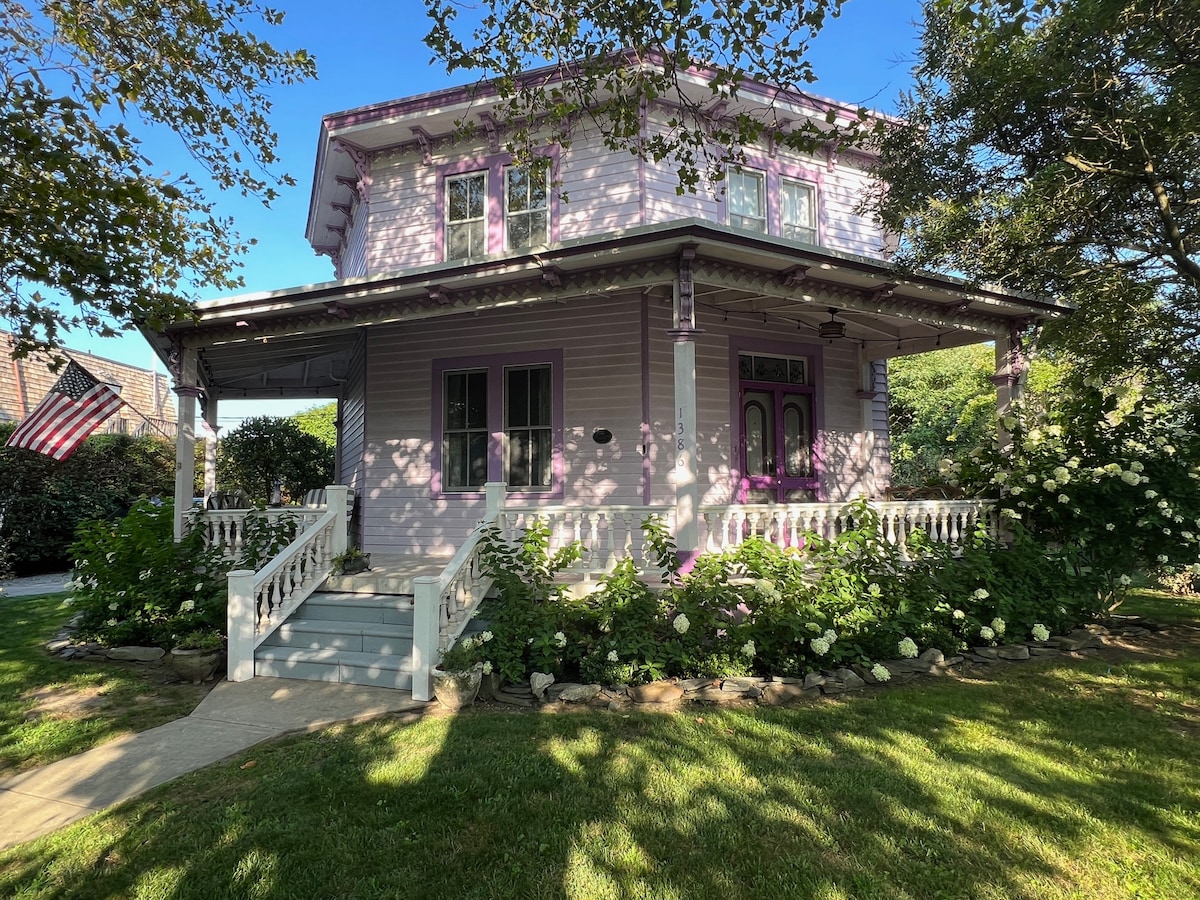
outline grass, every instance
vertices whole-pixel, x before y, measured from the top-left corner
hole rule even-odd
[[[79,753],[119,736],[145,730],[189,714],[210,687],[165,683],[164,672],[128,664],[73,662],[51,657],[43,646],[71,614],[63,593],[30,597],[0,597],[0,778]]]
[[[739,898],[1166,898],[1200,898],[1200,637],[1189,630],[1173,649],[982,669],[964,680],[936,679],[797,708],[729,710],[693,707],[674,713],[595,711],[527,715],[478,707],[456,717],[380,721],[267,743],[69,828],[0,854],[0,895],[27,897],[118,897]]]

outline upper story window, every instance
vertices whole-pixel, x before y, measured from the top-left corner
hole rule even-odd
[[[817,244],[816,209],[816,193],[814,185],[791,178],[780,178],[781,237],[813,244]]]
[[[729,224],[734,227],[767,233],[767,222],[765,188],[765,173],[748,169],[732,170],[728,174],[727,197],[729,215]]]
[[[507,249],[520,249],[549,243],[549,196],[546,167],[542,166],[529,169],[510,166],[505,168],[506,242]]]
[[[820,243],[818,207],[818,175],[777,161],[773,158],[754,158],[753,162],[762,168],[746,167],[730,167],[727,174],[724,201],[727,222],[731,227],[813,244]]]
[[[446,259],[460,259],[487,254],[487,172],[473,172],[465,174],[447,177],[445,181],[446,203]]]
[[[473,258],[509,251],[519,251],[552,243],[558,240],[557,215],[558,198],[551,189],[558,153],[558,147],[549,147],[527,167],[515,166],[509,153],[461,160],[438,167],[437,220],[439,229],[437,238],[442,259],[446,261]]]

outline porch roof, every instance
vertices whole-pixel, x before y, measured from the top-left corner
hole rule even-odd
[[[901,272],[886,262],[690,219],[558,243],[548,247],[198,303],[196,321],[169,325],[163,333],[143,332],[166,363],[176,342],[198,350],[200,387],[215,398],[335,397],[362,327],[549,302],[597,300],[633,289],[670,302],[681,255],[689,255],[698,309],[733,316],[752,315],[818,340],[819,325],[832,317],[846,326],[844,339],[861,343],[868,359],[881,359],[992,339],[1039,320],[1064,315],[1072,308],[1061,300],[1038,298],[934,274]]]

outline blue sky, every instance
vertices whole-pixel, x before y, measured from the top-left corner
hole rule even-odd
[[[282,189],[282,196],[267,210],[257,199],[216,193],[218,214],[233,216],[242,235],[258,241],[243,260],[246,291],[270,290],[327,281],[333,277],[329,258],[315,256],[303,237],[320,119],[325,114],[468,82],[463,72],[448,76],[441,65],[433,64],[422,40],[427,29],[423,3],[413,0],[360,0],[343,7],[321,0],[278,0],[271,5],[286,12],[284,26],[267,32],[255,28],[278,47],[304,48],[317,58],[318,78],[313,82],[281,88],[273,93],[273,124],[279,135],[280,169],[294,176],[298,186]],[[812,90],[829,97],[892,112],[897,95],[909,85],[909,68],[917,47],[920,4],[914,0],[848,0],[840,17],[826,25],[812,49],[811,57],[819,80]],[[149,367],[152,353],[137,333],[102,340],[77,331],[67,340],[70,347]],[[159,167],[179,174],[195,167],[170,135],[154,135],[144,146]],[[259,402],[245,411],[229,402],[221,407],[222,425],[230,425],[243,416],[253,414],[284,414],[291,409]],[[201,300],[220,295],[201,291]]]

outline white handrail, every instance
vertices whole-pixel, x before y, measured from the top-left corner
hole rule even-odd
[[[277,628],[320,586],[332,571],[332,560],[347,549],[348,488],[344,486],[329,486],[327,508],[284,549],[258,571],[236,570],[229,573],[227,617],[228,635],[228,680],[234,682],[248,680],[254,676],[254,650]]]

